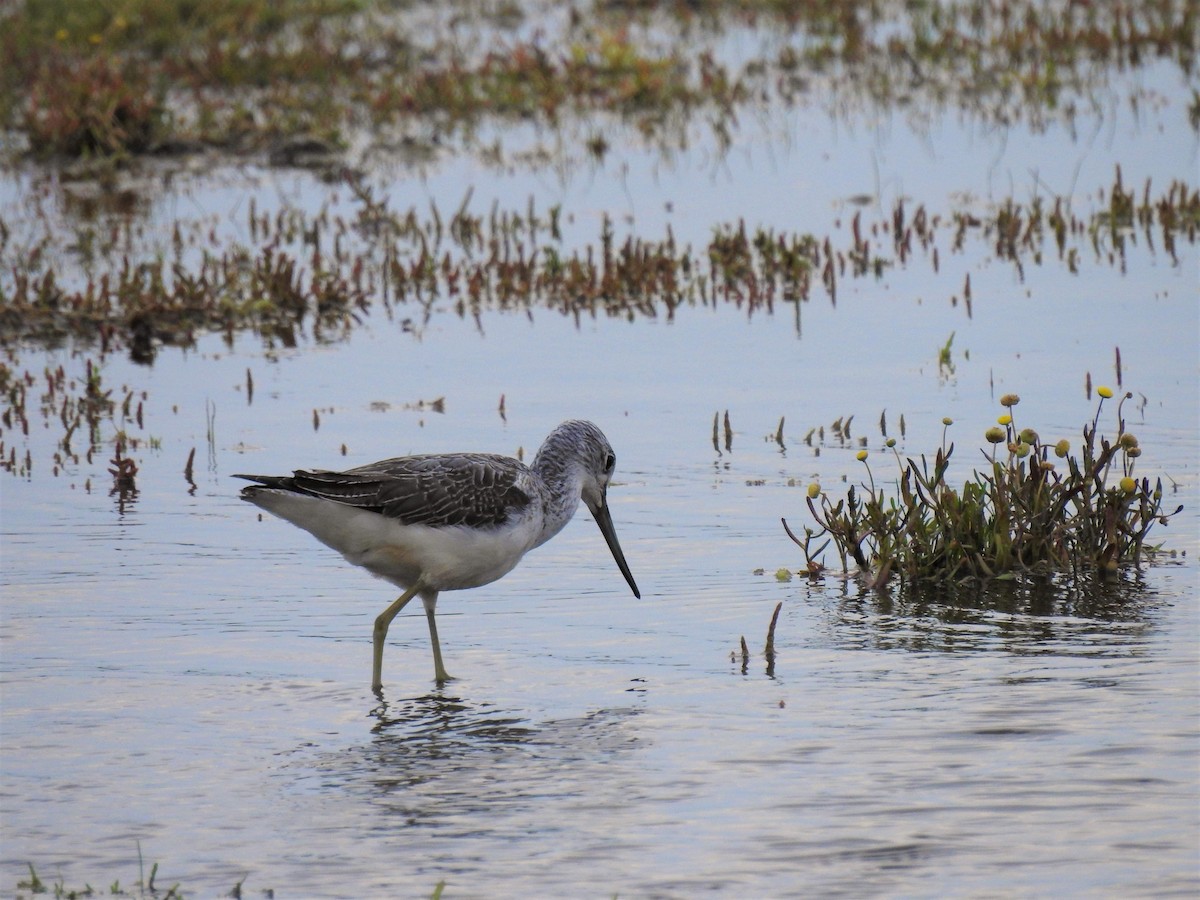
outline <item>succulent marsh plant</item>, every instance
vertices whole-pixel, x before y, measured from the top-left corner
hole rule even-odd
[[[1154,524],[1166,525],[1183,507],[1164,512],[1162,480],[1137,475],[1137,461],[1142,452],[1137,437],[1128,431],[1120,409],[1133,394],[1125,393],[1117,405],[1117,436],[1113,441],[1099,433],[1100,416],[1106,402],[1114,397],[1111,388],[1099,387],[1096,415],[1083,429],[1079,455],[1072,455],[1069,440],[1044,443],[1033,428],[1017,429],[1012,412],[1021,399],[1013,393],[1000,400],[1007,411],[986,433],[985,465],[958,490],[945,481],[954,447],[944,439],[933,460],[903,459],[891,448],[900,471],[894,496],[876,487],[866,451],[856,454],[867,469],[868,484],[850,487],[845,497],[836,501],[817,487],[808,491],[807,505],[818,529],[805,528],[803,539],[784,526],[805,555],[810,574],[819,574],[825,568],[817,558],[831,540],[846,570],[851,559],[867,574],[872,587],[882,587],[894,577],[903,582],[944,582],[1013,578],[1020,574],[1112,575],[1123,565],[1138,565],[1156,549],[1145,541]],[[829,539],[815,551],[810,546],[827,535]]]

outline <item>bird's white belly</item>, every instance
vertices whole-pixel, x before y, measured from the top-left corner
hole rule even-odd
[[[305,530],[355,564],[407,590],[422,575],[428,586],[436,591],[466,589],[490,583],[512,570],[541,534],[538,515],[528,515],[498,528],[482,529],[461,526],[441,527],[406,525],[373,512],[289,492],[266,490],[256,493],[254,503]]]
[[[461,526],[433,527],[418,525],[401,525],[388,520],[391,532],[357,554],[343,553],[348,560],[365,568],[377,575],[402,586],[410,586],[420,575],[432,589],[441,591],[473,588],[495,581],[513,569],[533,543],[534,530],[519,524],[515,527],[483,530]]]

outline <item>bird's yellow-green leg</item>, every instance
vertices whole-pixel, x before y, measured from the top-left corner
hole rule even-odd
[[[423,599],[429,628],[435,667],[435,679],[439,684],[450,680],[454,677],[449,675],[444,667],[437,630],[435,614],[435,608],[437,597],[436,591],[432,596],[426,595]]]
[[[372,690],[379,691],[382,687],[381,679],[383,652],[389,627],[393,619],[424,586],[420,580],[415,584],[388,607],[378,616],[375,622],[373,632],[373,665]]]

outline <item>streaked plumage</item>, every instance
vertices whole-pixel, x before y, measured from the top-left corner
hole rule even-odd
[[[308,531],[351,562],[402,588],[405,592],[375,620],[373,687],[380,690],[383,645],[390,622],[412,597],[420,594],[426,610],[438,682],[448,679],[441,657],[434,611],[439,591],[478,587],[506,575],[528,551],[550,540],[573,517],[581,499],[589,507],[620,569],[636,597],[641,597],[618,543],[607,506],[606,493],[616,459],[603,433],[590,422],[574,420],[560,424],[547,438],[530,467],[507,456],[471,453],[416,455],[385,460],[345,471],[299,470],[288,476],[237,475],[258,483],[242,489],[241,498]]]

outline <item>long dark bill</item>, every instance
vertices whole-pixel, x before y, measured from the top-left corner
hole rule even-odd
[[[597,524],[605,539],[608,546],[624,577],[635,596],[640,599],[640,592],[631,573],[618,541],[615,530],[607,505],[606,497],[602,496],[600,503],[591,510]]]

